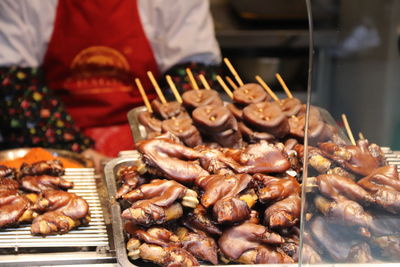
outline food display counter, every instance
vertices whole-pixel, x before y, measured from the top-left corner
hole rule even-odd
[[[314,83],[310,75],[307,99],[297,96],[279,73],[274,76],[281,89],[269,88],[270,81],[257,75],[252,83],[244,83],[240,74],[227,57],[223,59],[229,75],[216,77],[222,91],[213,90],[203,75],[197,76],[186,70],[192,89],[179,93],[170,76],[165,77],[172,93],[167,97],[150,72],[148,77],[158,96],[150,102],[139,78],[134,81],[146,105],[132,109],[127,115],[137,150],[120,151],[119,156],[106,162],[102,174],[96,174],[92,160],[75,153],[52,149],[40,153],[43,157],[31,156],[38,150],[26,148],[0,151],[0,266],[47,265],[162,266],[339,266],[398,266],[400,259],[400,215],[400,154],[387,143],[379,144],[344,115],[339,119],[335,108],[312,98],[312,87],[321,86],[321,82]],[[357,60],[355,56],[336,50],[339,62]],[[352,130],[360,133],[354,141]]]

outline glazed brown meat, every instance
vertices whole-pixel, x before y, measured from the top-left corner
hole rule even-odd
[[[20,222],[29,221],[33,219],[33,213],[31,209],[32,204],[30,200],[25,196],[20,194],[17,190],[13,189],[0,189],[0,228],[11,226],[17,226]]]
[[[154,132],[161,133],[161,120],[158,119],[153,116],[153,114],[147,111],[144,111],[139,113],[138,118],[139,122],[145,127],[147,132]]]
[[[291,227],[295,225],[299,222],[301,213],[301,197],[297,194],[293,194],[288,197],[276,202],[270,206],[265,210],[264,217],[264,224],[272,228],[286,228]]]
[[[311,146],[308,146],[308,159],[309,165],[319,173],[323,174],[328,172],[331,169],[332,163],[329,159],[323,156],[323,153],[319,148]],[[298,157],[303,163],[304,157],[304,145],[300,144],[296,144],[294,148],[294,149],[297,153]]]
[[[207,171],[203,169],[200,165],[194,162],[197,159],[201,157],[200,153],[192,149],[179,144],[171,140],[159,138],[157,139],[151,139],[143,141],[138,144],[137,148],[143,155],[147,164],[158,169],[167,177],[174,180],[185,183],[192,183],[197,177],[209,175]]]
[[[266,132],[271,134],[278,138],[284,137],[288,134],[290,129],[287,117],[280,108],[279,104],[272,102],[261,102],[259,103],[251,104],[243,109],[243,119],[247,125],[248,125],[253,129],[263,132]]]
[[[51,211],[43,214],[35,218],[32,223],[31,228],[31,233],[34,235],[41,235],[64,234],[81,225],[81,221],[70,217],[61,212],[57,211]]]
[[[272,99],[271,98],[265,91],[261,86],[255,83],[250,83],[242,86],[233,92],[233,100],[236,104],[244,106],[255,103],[258,103],[264,101],[269,101]]]
[[[197,230],[194,232],[189,231],[187,228],[181,227],[177,229],[177,234],[184,249],[190,252],[194,256],[198,259],[201,260],[207,261],[215,265],[218,264],[217,245],[214,239],[210,237],[205,233],[201,231]]]
[[[142,258],[142,259],[153,262],[162,266],[197,266],[199,265],[197,261],[189,252],[182,248],[178,237],[167,229],[155,227],[144,230],[137,227],[131,223],[127,223],[124,228],[132,237],[128,242],[127,246],[128,254],[132,259]],[[142,245],[140,241],[144,242]]]
[[[360,140],[357,142],[357,146],[349,145],[337,145],[333,143],[322,143],[318,145],[325,156],[335,161],[344,168],[349,170],[359,175],[365,176],[370,174],[373,170],[383,165],[380,157],[375,154],[371,154],[369,149],[370,145],[366,139],[364,140]]]
[[[175,101],[171,101],[164,104],[162,103],[157,99],[156,99],[151,102],[151,105],[154,112],[160,119],[164,120],[180,116],[189,117],[186,111],[179,102]]]
[[[122,166],[117,172],[118,181],[117,181],[120,186],[117,191],[116,197],[117,199],[121,198],[126,194],[134,189],[138,186],[145,183],[146,179],[145,179],[141,177],[137,166]]]
[[[48,161],[41,161],[31,164],[24,163],[21,165],[19,174],[21,177],[26,176],[48,175],[55,176],[62,176],[64,173],[64,168],[62,162],[58,160],[50,160]]]
[[[207,211],[200,203],[193,211],[189,212],[185,217],[183,221],[183,225],[192,230],[195,231],[199,230],[207,233],[211,235],[218,235],[218,236],[222,234],[222,232],[219,228],[216,222],[212,221],[212,219],[208,216]]]
[[[373,203],[374,201],[373,197],[365,190],[361,186],[355,182],[350,178],[337,175],[331,175],[327,174],[325,175],[320,175],[316,177],[317,181],[318,188],[322,194],[336,200],[342,196],[344,196],[351,200],[358,201],[362,203]]]
[[[197,199],[197,193],[174,181],[168,180],[160,180],[156,179],[151,181],[149,184],[145,184],[139,187],[139,188],[124,195],[124,198],[134,204],[130,207],[122,212],[122,217],[137,224],[145,225],[160,224],[181,217],[183,212],[178,200],[182,200],[182,205],[189,207],[195,208],[199,202]]]
[[[53,189],[58,190],[65,190],[73,188],[74,184],[60,177],[51,176],[47,175],[42,175],[38,176],[26,176],[22,178],[20,182],[21,184],[21,189],[26,190],[24,191],[39,193],[45,190]]]
[[[256,173],[282,173],[290,168],[290,163],[286,155],[284,154],[283,147],[276,146],[265,141],[261,141],[258,143],[249,145],[240,151],[240,153],[230,154],[233,158],[239,162],[243,167],[236,172],[253,174]]]
[[[285,98],[280,100],[280,106],[283,113],[288,117],[290,117],[298,114],[300,111],[302,107],[302,105],[301,101],[297,98]]]
[[[206,136],[212,140],[225,147],[241,147],[242,138],[240,133],[238,130],[237,120],[235,118],[228,109],[221,105],[207,105],[205,106],[201,106],[197,108],[193,111],[192,116],[194,123],[199,130]]]
[[[196,185],[203,189],[204,192],[201,198],[202,205],[206,208],[213,207],[213,213],[218,223],[232,222],[241,221],[249,218],[250,214],[250,210],[249,207],[245,201],[239,199],[239,195],[247,189],[251,185],[252,177],[246,174],[238,174],[234,175],[214,175],[199,177],[196,181]]]
[[[89,213],[89,206],[85,200],[81,197],[73,193],[57,190],[44,190],[40,195],[38,201],[34,206],[34,209],[38,211],[57,211],[61,212],[65,215],[70,217],[74,219],[80,219],[86,217]]]
[[[230,103],[226,105],[227,108],[238,121],[241,121],[243,118],[243,112],[242,108],[241,108],[236,105],[232,103]]]
[[[266,132],[263,132],[255,131],[248,127],[245,123],[241,122],[238,122],[238,128],[242,135],[244,139],[245,140],[251,143],[255,143],[262,140],[270,141],[275,139],[275,137],[273,135]]]
[[[198,107],[208,105],[215,105],[220,106],[224,105],[217,91],[213,90],[207,90],[203,89],[201,90],[194,90],[186,91],[182,96],[183,104],[187,109],[190,112],[197,108]]]
[[[318,242],[320,247],[324,249],[331,258],[336,262],[348,262],[350,258],[354,259],[355,247],[360,245],[363,242],[354,230],[329,223],[324,217],[319,216],[310,223],[311,232],[313,236]]]
[[[384,167],[378,168],[372,171],[372,173],[358,181],[358,184],[366,190],[371,193],[376,203],[388,211],[396,214],[400,212],[400,179],[398,171],[396,166],[386,166]]]
[[[325,124],[321,117],[319,110],[315,107],[311,106],[310,108],[309,125],[309,132],[308,136],[310,140],[310,143],[315,143],[319,141],[321,142],[327,140],[320,140],[323,139],[327,139],[323,137],[325,127]],[[304,139],[306,115],[305,110],[305,105],[303,105],[300,112],[297,116],[293,116],[289,118],[290,131],[290,135],[300,140]]]
[[[271,232],[265,227],[259,224],[249,221],[230,228],[224,231],[218,242],[219,247],[224,256],[233,261],[247,263],[292,263],[293,261],[289,256],[270,247],[267,245],[275,245],[282,244],[286,241],[281,236],[275,233]],[[249,255],[245,255],[245,253],[254,249],[255,257],[249,257]]]
[[[180,245],[178,236],[173,233],[165,228],[157,227],[152,227],[145,230],[139,227],[131,222],[127,222],[124,226],[125,231],[131,236],[129,237],[135,237],[144,242],[150,244],[158,245],[164,247],[166,247],[173,244],[178,246]]]
[[[253,176],[256,180],[260,181],[260,188],[258,191],[258,195],[261,202],[265,203],[273,201],[279,201],[283,199],[288,197],[293,194],[300,194],[301,190],[300,184],[292,177],[279,178],[271,176],[261,174],[257,174]]]
[[[183,143],[189,147],[194,147],[202,144],[202,138],[197,128],[192,124],[192,120],[189,118],[175,118],[171,119],[165,120],[161,123],[162,132],[169,132],[173,134],[179,138]]]

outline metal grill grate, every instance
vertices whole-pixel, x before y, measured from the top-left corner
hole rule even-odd
[[[59,235],[43,237],[37,236],[32,236],[30,232],[30,225],[17,228],[12,228],[0,229],[0,248],[15,248],[15,250],[22,248],[65,247],[104,247],[108,246],[108,239],[106,227],[103,216],[103,213],[98,193],[96,187],[96,181],[99,177],[95,174],[94,169],[88,168],[81,168],[77,169],[67,168],[63,177],[67,180],[74,182],[74,188],[68,191],[83,197],[88,202],[91,215],[91,221],[88,226],[78,228],[63,235]]]

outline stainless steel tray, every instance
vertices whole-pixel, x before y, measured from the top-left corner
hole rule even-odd
[[[139,161],[140,155],[136,150],[128,157],[121,157],[114,159],[107,163],[105,167],[105,172],[107,187],[109,194],[109,198],[112,220],[113,243],[115,246],[115,251],[117,260],[120,265],[124,267],[131,267],[138,266],[133,264],[129,259],[127,255],[126,246],[127,240],[123,230],[123,221],[121,217],[121,209],[120,204],[116,201],[114,197],[117,191],[116,180],[116,173],[119,167],[129,165],[133,165]],[[292,267],[299,266],[296,264],[265,264],[256,266],[269,266],[288,267]],[[247,267],[255,265],[212,265],[222,267],[231,266],[240,266]],[[145,262],[141,262],[140,266],[157,266],[157,265]]]
[[[134,138],[134,141],[137,142],[143,140],[147,138],[147,133],[146,128],[142,125],[140,123],[138,119],[138,116],[140,112],[146,111],[146,107],[145,106],[141,106],[133,109],[129,111],[127,115],[130,126],[131,131]],[[341,138],[347,143],[350,144],[350,141],[347,136],[343,131],[337,124],[330,113],[325,109],[321,108],[319,108],[322,117],[325,123],[332,125],[338,128],[338,133]]]
[[[81,154],[70,151],[58,149],[44,148],[48,151],[54,156],[57,157],[62,157],[76,162],[83,165],[83,167],[88,168],[92,168],[95,166],[94,165],[93,161],[89,158],[82,155]],[[18,148],[14,149],[4,150],[0,151],[0,161],[9,160],[11,160],[25,156],[32,148]]]
[[[100,176],[95,174],[94,168],[66,168],[65,171],[64,179],[74,182],[74,188],[68,191],[83,197],[88,202],[91,215],[91,221],[88,226],[80,227],[63,235],[55,235],[44,237],[30,235],[30,225],[22,225],[17,228],[10,228],[0,229],[0,266],[26,266],[31,264],[40,265],[46,264],[87,263],[111,262],[115,260],[109,252],[109,240],[101,198],[97,186]],[[57,256],[62,253],[65,256]]]

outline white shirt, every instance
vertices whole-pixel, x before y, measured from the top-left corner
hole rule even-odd
[[[176,64],[192,61],[207,64],[216,64],[220,62],[221,58],[219,47],[215,38],[213,23],[209,10],[209,0],[138,0],[139,15],[146,35],[151,45],[157,63],[161,72],[165,71]],[[0,66],[38,67],[42,64],[53,29],[58,0],[0,0]]]

